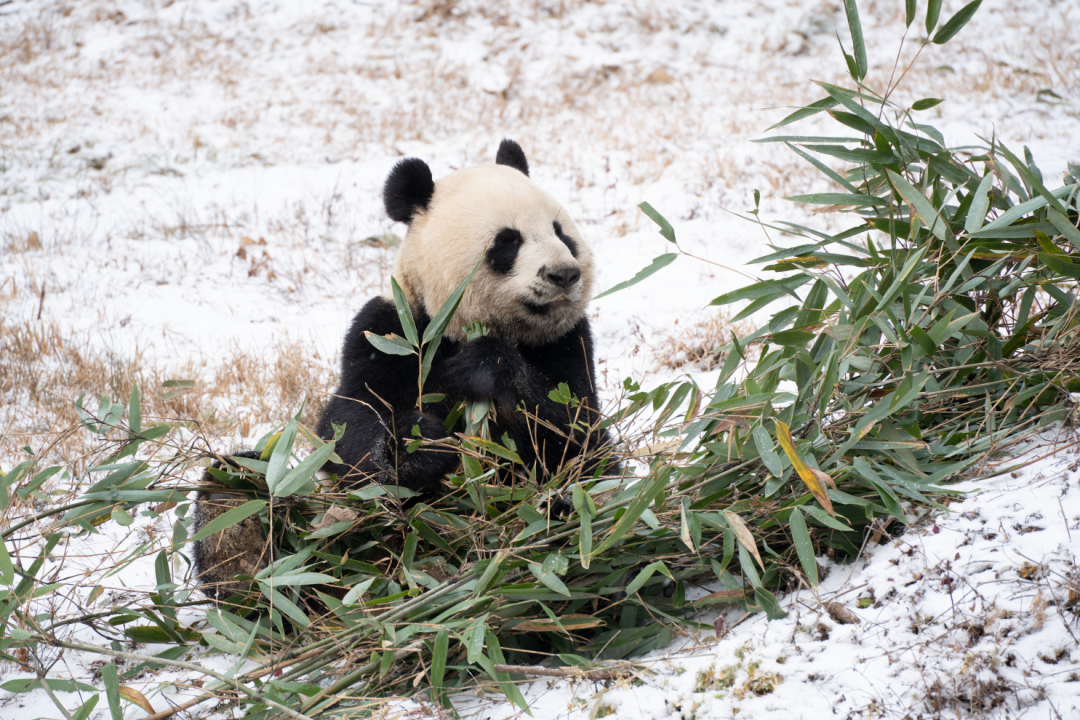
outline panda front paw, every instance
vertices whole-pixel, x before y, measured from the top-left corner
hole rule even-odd
[[[399,420],[396,429],[397,433],[395,450],[396,464],[395,472],[398,484],[412,490],[426,492],[433,490],[444,476],[456,469],[458,462],[458,454],[451,448],[416,447],[411,454],[408,450],[410,444],[419,439],[437,440],[449,437],[441,419],[428,413],[414,411]],[[418,436],[413,428],[419,431]]]
[[[446,374],[457,393],[469,400],[491,400],[508,393],[513,384],[514,376],[520,369],[523,361],[518,351],[503,341],[490,336],[485,336],[470,341],[464,344],[455,355],[446,362]]]

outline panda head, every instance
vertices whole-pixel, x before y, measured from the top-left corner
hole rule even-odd
[[[481,263],[444,335],[463,342],[465,325],[481,320],[493,335],[515,344],[540,345],[554,341],[572,329],[584,314],[593,279],[592,255],[569,215],[555,199],[537,187],[528,177],[528,165],[521,147],[511,140],[502,141],[494,164],[462,169],[434,182],[428,165],[415,157],[400,161],[391,172],[384,187],[384,201],[389,217],[409,225],[393,273],[413,309],[422,309],[432,318],[475,265]]]

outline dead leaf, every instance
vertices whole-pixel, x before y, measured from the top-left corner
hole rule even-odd
[[[354,509],[332,505],[312,527],[312,531],[328,527],[338,522],[348,521],[352,522],[358,519],[359,515]]]
[[[557,618],[567,631],[587,629],[605,625],[605,621],[599,620],[591,616],[583,614],[571,614]],[[515,626],[515,630],[523,632],[559,632],[559,628],[555,621],[549,618],[539,618],[537,619],[527,620]]]
[[[144,695],[138,691],[127,686],[119,686],[119,694],[131,702],[139,706],[141,709],[150,714],[155,714],[155,711]]]
[[[814,468],[810,468],[810,470],[818,480],[835,490],[838,490],[836,483],[830,476],[823,472]]]
[[[699,603],[709,600],[734,601],[743,598],[746,593],[742,590],[721,590],[707,595],[690,602]]]
[[[724,514],[737,539],[752,555],[757,561],[764,570],[764,566],[756,546],[756,542],[748,527],[740,516],[733,512],[725,510]]]
[[[664,70],[659,69],[652,72],[646,79],[647,82],[653,84],[669,84],[674,82],[674,77]]]
[[[822,604],[826,611],[833,620],[841,624],[859,624],[860,620],[856,615],[841,604],[837,602],[827,602]]]
[[[639,448],[631,453],[631,457],[646,457],[663,454],[677,448],[681,441],[677,439],[675,439]]]

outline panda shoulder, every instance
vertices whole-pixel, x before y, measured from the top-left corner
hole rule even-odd
[[[353,318],[345,342],[345,355],[351,355],[351,351],[368,352],[371,347],[364,334],[368,332],[384,335],[392,333],[401,334],[401,325],[393,302],[383,296],[377,296],[368,301]]]

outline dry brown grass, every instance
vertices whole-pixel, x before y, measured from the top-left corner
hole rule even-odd
[[[311,427],[317,418],[326,392],[332,391],[336,381],[331,362],[312,353],[304,343],[280,340],[275,346],[257,354],[235,347],[227,348],[210,371],[191,360],[167,369],[146,361],[138,350],[130,354],[99,346],[86,337],[63,331],[56,322],[14,322],[0,318],[0,403],[4,408],[0,429],[0,442],[9,447],[29,446],[55,460],[78,465],[89,440],[87,433],[70,432],[80,423],[72,401],[84,395],[86,407],[96,408],[100,397],[105,394],[115,402],[127,402],[134,382],[139,384],[144,423],[165,420],[193,421],[197,430],[206,437],[252,438],[252,428],[282,421],[304,407],[301,421]],[[162,385],[169,380],[192,380],[191,390],[175,395]],[[233,446],[213,447],[214,451],[229,451]]]
[[[730,313],[725,310],[709,311],[701,319],[680,325],[676,319],[673,330],[662,335],[652,350],[658,368],[676,371],[684,370],[709,371],[719,367],[726,358],[726,353],[716,352],[719,348],[731,342],[732,334],[742,337],[754,331],[755,325],[748,320],[731,323]]]

